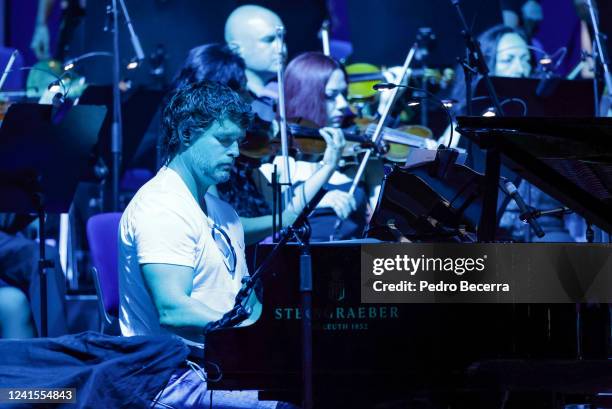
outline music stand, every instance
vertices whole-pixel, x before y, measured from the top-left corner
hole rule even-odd
[[[46,337],[48,332],[47,321],[47,284],[46,269],[54,264],[45,258],[45,216],[47,212],[60,213],[68,211],[77,185],[87,166],[106,112],[106,107],[85,105],[56,109],[52,105],[26,104],[15,104],[10,107],[0,128],[0,212],[36,214],[39,219],[39,257],[38,268],[41,290],[41,336]]]
[[[482,199],[484,191],[484,175],[478,173],[465,166],[451,162],[445,165],[443,170],[438,158],[434,160],[404,167],[396,166],[385,175],[375,210],[366,230],[366,237],[383,240],[402,241],[407,238],[412,241],[431,242],[449,241],[454,242],[472,242],[482,209]]]
[[[123,123],[123,138],[122,157],[123,169],[132,162],[142,142],[143,138],[161,103],[164,95],[163,91],[155,90],[139,87],[123,97],[121,108]],[[104,85],[89,85],[79,99],[79,104],[102,105],[106,106],[109,113],[112,113],[113,106],[112,93],[112,87]],[[111,143],[111,135],[112,115],[108,115],[104,120],[97,145],[97,152],[107,165],[112,162]],[[154,151],[149,162],[150,168],[154,168],[155,156]],[[153,149],[157,141],[150,142]]]
[[[492,82],[504,107],[505,114],[509,117],[517,116],[542,117],[585,117],[594,116],[595,112],[593,80],[573,80],[557,79],[545,80],[526,78],[491,77]],[[473,105],[475,116],[481,115],[489,108],[493,106],[487,95],[485,85],[481,80],[476,87]],[[520,99],[526,104],[527,112],[523,115],[523,108],[519,101],[510,101],[510,99]]]

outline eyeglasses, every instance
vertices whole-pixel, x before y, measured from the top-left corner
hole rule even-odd
[[[233,247],[230,239],[226,232],[219,226],[215,223],[212,224],[211,234],[217,246],[221,252],[224,258],[224,262],[230,274],[233,279],[236,269],[237,259],[235,251]]]

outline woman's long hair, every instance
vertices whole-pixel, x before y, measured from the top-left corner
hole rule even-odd
[[[204,80],[216,82],[229,86],[233,91],[241,91],[246,87],[245,62],[241,57],[230,49],[226,44],[213,44],[202,45],[191,49],[185,62],[182,68],[174,80],[173,89],[181,88],[190,84]]]
[[[306,52],[293,59],[288,65],[285,72],[286,115],[288,119],[305,119],[313,122],[319,126],[325,126],[328,121],[325,102],[325,87],[332,73],[337,69],[341,70],[346,77],[346,73],[342,65],[337,61],[319,52]]]

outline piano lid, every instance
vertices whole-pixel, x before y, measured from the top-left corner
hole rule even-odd
[[[533,117],[529,118],[505,117],[458,117],[458,131],[484,149],[491,148],[498,149],[505,165],[542,190],[582,215],[588,220],[608,232],[612,232],[612,118],[563,118]]]

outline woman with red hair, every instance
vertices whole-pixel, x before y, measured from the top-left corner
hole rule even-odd
[[[335,60],[318,52],[307,52],[298,56],[289,63],[285,72],[286,115],[289,120],[309,121],[328,132],[339,132],[349,108],[345,95],[347,90],[347,76],[341,64]],[[382,175],[382,164],[378,161],[373,161],[368,167],[365,176],[353,195],[348,194],[357,166],[339,168],[333,173],[324,188],[328,190],[310,219],[312,230],[312,241],[324,241],[332,239],[361,238],[367,220],[368,206],[368,197],[376,200]],[[292,182],[297,183],[308,179],[324,162],[314,163],[303,161],[292,161],[290,172]],[[339,230],[335,232],[335,221],[339,218],[343,221]],[[265,174],[269,174],[271,165],[264,165],[261,170]]]

